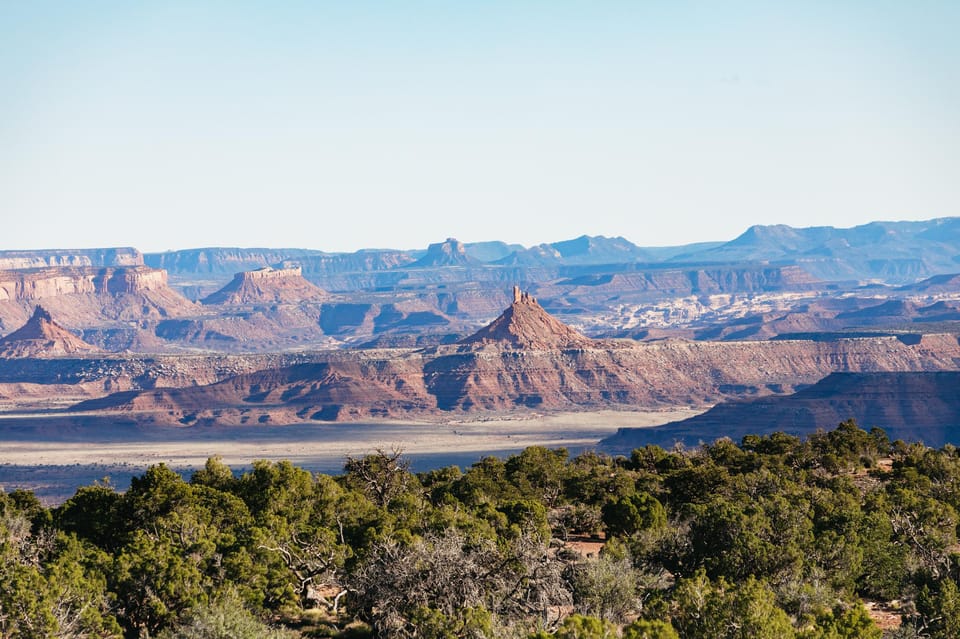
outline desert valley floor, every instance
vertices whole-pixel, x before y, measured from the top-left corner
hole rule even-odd
[[[523,418],[485,418],[446,422],[374,421],[367,423],[311,423],[263,428],[223,427],[184,428],[99,424],[62,426],[57,417],[0,415],[0,485],[6,492],[18,488],[33,490],[44,501],[54,503],[71,496],[78,487],[109,477],[112,484],[122,489],[128,486],[131,477],[142,473],[150,465],[163,463],[184,473],[203,466],[208,457],[218,456],[235,471],[249,468],[254,460],[288,460],[313,472],[339,473],[347,456],[360,456],[380,450],[402,449],[416,471],[455,465],[463,468],[487,455],[505,456],[534,445],[565,447],[573,453],[593,448],[600,439],[616,432],[618,428],[652,426],[693,417],[702,410],[679,408],[650,411],[606,411],[527,416]]]

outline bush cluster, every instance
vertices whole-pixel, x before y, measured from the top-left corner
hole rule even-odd
[[[161,464],[150,468],[122,494],[105,482],[83,487],[61,506],[46,509],[29,491],[0,493],[0,637],[216,637],[565,638],[802,639],[960,637],[960,556],[957,544],[960,503],[960,455],[953,446],[939,450],[889,441],[884,433],[847,422],[803,440],[782,433],[745,437],[739,445],[725,438],[691,451],[644,447],[623,458],[589,452],[570,459],[567,451],[533,447],[507,459],[485,458],[464,471],[453,466],[415,475],[397,450],[349,460],[340,476],[314,475],[287,462],[258,462],[239,476],[215,457],[187,480]],[[884,609],[893,623],[879,628],[866,606]]]

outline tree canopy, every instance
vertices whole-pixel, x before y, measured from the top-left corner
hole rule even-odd
[[[187,480],[163,465],[150,467],[121,494],[107,482],[83,487],[61,505],[47,509],[28,491],[0,493],[0,637],[181,637],[614,638],[640,639],[957,637],[960,632],[960,452],[889,441],[881,430],[864,431],[849,421],[803,440],[784,434],[745,437],[739,444],[725,439],[688,451],[643,447],[626,458],[533,447],[507,459],[485,458],[463,470],[453,467],[414,474],[398,450],[348,460],[341,476],[312,474],[287,462],[259,462],[237,473],[213,457]]]

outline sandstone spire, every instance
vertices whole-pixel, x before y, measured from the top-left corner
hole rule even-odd
[[[73,354],[100,350],[87,343],[53,320],[49,312],[38,305],[30,319],[20,328],[0,340],[0,357],[9,358],[35,357],[39,356]]]
[[[513,286],[513,303],[493,322],[460,342],[462,344],[496,344],[506,348],[540,350],[583,348],[593,346],[593,341],[550,315],[541,307],[535,298],[518,286]]]

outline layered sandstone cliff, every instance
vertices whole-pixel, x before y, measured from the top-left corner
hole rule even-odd
[[[84,267],[50,267],[38,269],[0,271],[0,332],[9,332],[26,322],[31,315],[35,306],[39,303],[67,327],[97,332],[105,329],[146,330],[145,323],[165,318],[196,314],[198,307],[168,287],[166,272],[144,266],[116,267]]]
[[[429,245],[426,254],[418,260],[408,265],[411,268],[448,267],[453,266],[475,266],[482,263],[469,255],[464,244],[454,238],[448,238],[446,241]]]
[[[236,273],[261,268],[292,259],[297,260],[306,256],[317,254],[324,255],[318,251],[305,249],[249,248],[209,247],[147,254],[144,259],[146,264],[152,267],[166,270],[175,277],[189,279],[206,278],[228,279]]]
[[[589,340],[548,315],[535,300],[517,290],[514,303],[497,320],[461,343],[414,352],[342,352],[319,365],[250,372],[213,385],[160,393],[134,393],[109,397],[78,408],[149,414],[151,420],[176,423],[262,421],[441,415],[455,412],[527,410],[591,410],[614,407],[703,406],[725,399],[787,392],[837,371],[955,371],[960,369],[960,342],[955,335],[842,339],[832,341],[704,342],[670,341],[655,343]]]
[[[163,290],[167,288],[167,275],[165,271],[153,269],[143,266],[130,267],[55,267],[39,269],[0,271],[0,301],[31,301],[71,294],[116,294]]]
[[[277,269],[266,267],[257,270],[238,273],[228,285],[202,300],[203,305],[221,304],[232,305],[257,305],[261,304],[294,303],[305,301],[316,301],[327,297],[326,292],[304,279],[300,266]]]
[[[123,248],[79,249],[51,249],[30,251],[0,250],[0,270],[17,270],[53,267],[92,267],[96,268],[141,266],[145,264],[143,256],[137,249],[127,247]]]
[[[365,418],[399,417],[434,412],[437,405],[424,387],[419,358],[370,359],[358,357],[351,359],[334,359],[324,362],[308,363],[242,374],[224,381],[205,386],[122,392],[77,404],[74,411],[105,411],[138,414],[138,420],[188,425],[199,423],[241,424],[250,423],[287,423],[306,420],[353,420]]]

